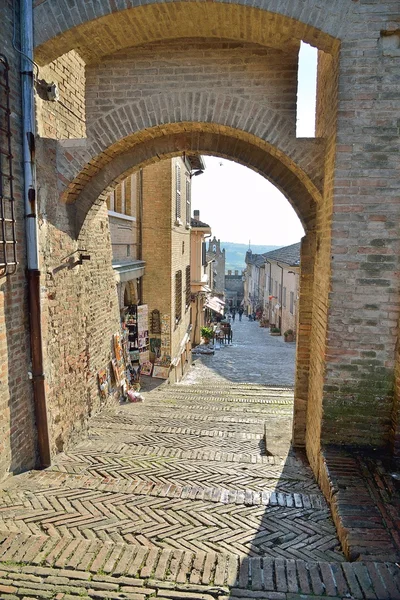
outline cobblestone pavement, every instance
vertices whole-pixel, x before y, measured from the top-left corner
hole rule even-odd
[[[326,503],[314,479],[304,454],[289,447],[294,392],[286,385],[267,387],[261,382],[227,384],[231,370],[222,370],[222,356],[228,357],[235,348],[222,348],[213,358],[202,358],[181,385],[162,385],[145,394],[145,403],[123,405],[106,411],[92,419],[88,438],[58,457],[51,468],[41,472],[29,472],[7,480],[0,491],[0,598],[48,598],[69,600],[80,598],[111,598],[141,600],[150,597],[174,600],[219,600],[253,598],[274,600],[400,598],[399,570],[394,562],[346,562]],[[212,364],[221,359],[219,375],[213,378]],[[248,331],[258,331],[255,324],[247,324]]]
[[[217,344],[214,356],[201,356],[196,361],[196,369],[191,371],[184,381],[188,384],[208,380],[210,368],[214,381],[248,382],[267,385],[294,385],[295,361],[296,347],[294,343],[285,343],[283,336],[271,336],[268,329],[260,327],[258,322],[249,322],[247,317],[243,317],[241,322],[237,319],[232,323],[233,339],[233,344]]]

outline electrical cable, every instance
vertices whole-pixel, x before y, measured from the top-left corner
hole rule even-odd
[[[37,71],[36,77],[36,81],[38,79],[39,71],[39,66],[28,56],[19,49],[17,48],[16,43],[16,1],[14,0],[13,7],[13,30],[12,45],[15,51],[19,53],[21,55],[36,67]]]

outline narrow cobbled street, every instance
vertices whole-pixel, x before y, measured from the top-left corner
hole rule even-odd
[[[377,568],[386,595],[379,595],[364,583],[367,568],[360,563],[347,563],[339,543],[329,509],[317,485],[303,451],[290,449],[295,344],[287,344],[247,320],[234,323],[233,345],[224,345],[211,356],[197,357],[186,378],[179,385],[161,385],[144,393],[145,402],[118,406],[92,418],[88,438],[57,458],[47,471],[26,473],[7,480],[0,492],[0,598],[123,598],[137,600],[153,596],[170,599],[203,600],[234,598],[263,598],[273,600],[292,600],[308,598],[399,598],[397,567],[382,563]]]

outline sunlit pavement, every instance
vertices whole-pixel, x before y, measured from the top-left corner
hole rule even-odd
[[[56,457],[53,466],[44,471],[27,473],[9,479],[0,490],[0,599],[48,598],[58,600],[101,598],[136,600],[221,600],[255,598],[262,600],[349,599],[400,599],[400,573],[394,562],[345,562],[328,506],[314,478],[303,451],[290,447],[295,347],[261,329],[257,322],[234,322],[234,343],[215,351],[215,355],[198,359],[180,385],[161,385],[144,393],[145,401],[111,408],[91,419],[88,438]],[[348,477],[352,459],[334,456],[335,478]],[[358,480],[357,497],[365,503],[366,494]],[[364,513],[364,519],[376,526],[376,514]],[[355,480],[362,467],[354,465],[350,480]],[[376,539],[382,541],[382,530],[373,529]]]
[[[210,376],[214,381],[224,381],[258,383],[265,385],[279,385],[294,386],[296,343],[285,343],[283,336],[271,336],[268,329],[260,327],[258,322],[250,321],[244,315],[241,322],[236,318],[232,324],[233,334],[233,344],[215,344],[215,355],[199,356],[194,357],[194,365],[182,383],[187,384],[192,384],[210,380]]]

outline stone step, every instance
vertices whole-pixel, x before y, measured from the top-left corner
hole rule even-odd
[[[32,505],[29,498],[34,497],[38,505],[40,493],[45,495],[46,489],[57,488],[61,490],[71,489],[96,491],[137,496],[147,496],[163,498],[188,499],[207,502],[251,506],[282,507],[304,509],[327,509],[327,505],[320,493],[285,492],[276,489],[276,479],[272,482],[269,489],[258,490],[218,486],[206,485],[200,483],[192,484],[178,484],[167,480],[156,482],[135,475],[125,480],[118,471],[114,480],[110,475],[106,480],[104,475],[98,475],[65,471],[59,471],[54,469],[33,474],[35,485],[35,493],[30,492],[31,478],[29,472],[19,478],[17,486],[9,485],[0,495],[0,522],[13,517],[18,511],[18,516],[28,512]],[[9,513],[5,510],[9,506]]]
[[[322,561],[286,560],[282,558],[236,556],[230,553],[198,552],[107,542],[94,540],[56,539],[44,536],[8,535],[0,532],[0,592],[4,598],[27,597],[63,598],[62,593],[68,594],[67,598],[131,598],[135,600],[152,596],[174,600],[205,600],[235,598],[258,598],[268,600],[293,600],[311,598],[319,598],[363,600],[367,598],[400,600],[400,569],[395,565],[383,562],[338,563]]]

